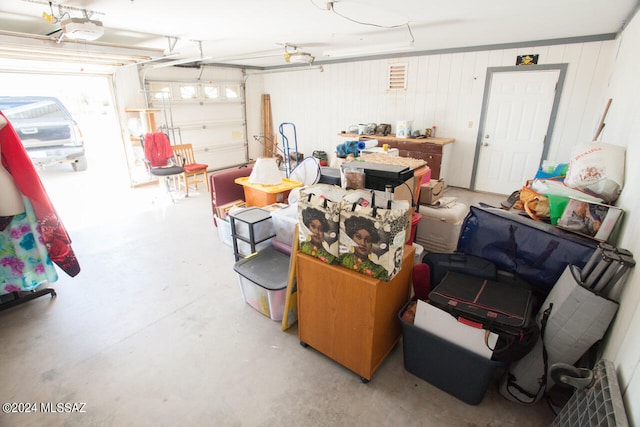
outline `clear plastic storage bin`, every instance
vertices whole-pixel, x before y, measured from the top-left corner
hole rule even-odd
[[[275,321],[281,321],[283,317],[288,279],[289,261],[290,257],[278,251],[272,247],[268,247],[252,256],[236,262],[234,269],[238,274],[241,291],[245,302],[261,313]]]

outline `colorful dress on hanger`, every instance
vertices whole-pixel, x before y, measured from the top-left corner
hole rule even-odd
[[[0,294],[16,291],[13,286],[19,287],[23,290],[31,290],[46,281],[51,282],[57,280],[57,274],[49,268],[55,264],[72,278],[80,272],[80,266],[71,245],[71,240],[64,226],[60,220],[28,155],[11,124],[7,121],[6,125],[0,129],[0,154],[2,165],[12,176],[25,201],[25,212],[11,218],[3,217],[0,226]],[[21,269],[23,276],[21,281],[10,278]],[[5,290],[6,287],[13,290]]]
[[[49,256],[48,252],[41,234],[39,225],[31,204],[27,198],[24,198],[25,212],[13,216],[8,224],[0,224],[0,295],[22,291],[31,291],[43,284],[57,282],[58,276]]]

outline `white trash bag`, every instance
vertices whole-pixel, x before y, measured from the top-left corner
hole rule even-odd
[[[618,197],[623,187],[625,167],[625,147],[597,142],[584,144],[574,147],[564,183],[568,186],[602,198],[605,203],[612,204]]]

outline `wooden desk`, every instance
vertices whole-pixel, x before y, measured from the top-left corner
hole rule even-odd
[[[398,148],[400,157],[409,157],[419,159],[426,161],[431,170],[431,179],[437,179],[443,178],[442,169],[447,162],[445,158],[447,154],[445,151],[447,146],[456,140],[453,138],[442,138],[438,137],[420,138],[398,138],[394,136],[362,135],[342,133],[338,135],[347,138],[352,138],[360,140],[375,139],[379,141],[379,145],[388,144],[392,148]]]
[[[361,376],[362,382],[368,382],[374,373],[399,340],[402,330],[397,314],[409,298],[411,277],[415,254],[414,246],[405,246],[402,269],[390,282],[377,280],[339,266],[328,265],[311,256],[298,252],[296,256],[296,270],[298,301],[298,324],[300,343],[304,346],[308,345]]]

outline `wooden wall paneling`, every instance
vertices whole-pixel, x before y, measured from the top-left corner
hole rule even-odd
[[[584,44],[580,52],[580,56],[577,67],[585,72],[574,74],[574,86],[575,90],[573,95],[574,105],[569,114],[571,126],[573,130],[574,137],[573,144],[578,144],[591,141],[599,119],[597,116],[589,115],[588,119],[586,116],[589,105],[591,90],[594,90],[593,83],[593,79],[595,71],[595,65],[598,58],[599,44],[592,43],[588,45]],[[590,104],[593,111],[597,110],[596,105]],[[598,103],[601,109],[604,103]]]
[[[598,43],[594,48],[592,53],[593,57],[591,63],[593,71],[588,87],[588,99],[585,105],[585,113],[582,120],[587,126],[580,126],[581,133],[579,137],[580,141],[591,141],[600,121],[604,107],[608,98],[606,94],[608,78],[610,74],[612,61],[610,60],[608,51],[604,50],[603,43]],[[587,56],[592,54],[585,51]]]
[[[501,66],[515,66],[516,60],[517,55],[521,54],[523,52],[521,49],[517,49],[513,48],[514,49],[507,49],[503,51]]]
[[[342,107],[346,117],[348,118],[348,124],[356,124],[360,122],[358,105],[366,98],[366,94],[352,91],[349,86],[356,83],[354,67],[362,64],[348,63],[345,68],[345,78],[340,83],[341,93],[345,93],[345,105]]]
[[[351,101],[351,110],[354,114],[354,119],[356,124],[361,123],[368,123],[372,121],[369,112],[370,108],[370,104],[369,100],[371,95],[372,88],[364,85],[363,80],[367,67],[364,63],[353,64],[350,70],[353,87],[357,93],[361,94],[364,102],[359,102],[360,100],[356,97],[352,97]]]
[[[313,155],[313,150],[319,149],[318,140],[318,129],[319,121],[314,119],[319,115],[315,112],[318,111],[321,102],[321,98],[317,88],[319,82],[318,78],[321,74],[316,71],[308,71],[305,73],[305,86],[311,88],[309,103],[311,104],[311,108],[307,108],[303,105],[301,109],[304,113],[305,117],[305,122],[310,124],[312,126],[306,126],[304,136],[313,144],[312,149],[308,150],[303,150],[305,155],[309,156]]]
[[[350,118],[345,117],[344,108],[347,102],[346,97],[353,96],[353,94],[348,92],[344,93],[343,96],[338,96],[341,90],[339,87],[340,78],[344,75],[346,67],[335,65],[331,65],[327,67],[330,71],[331,80],[328,86],[325,86],[326,94],[334,103],[333,107],[329,111],[335,112],[331,115],[338,116],[334,118],[339,120],[340,126],[338,129],[347,128],[349,123]]]
[[[493,51],[488,51],[488,57],[487,66],[490,67],[502,66],[503,62],[504,50],[491,50]]]
[[[476,104],[475,91],[477,79],[475,79],[475,69],[477,54],[469,52],[464,54],[460,79],[460,90],[458,94],[459,101],[457,108],[457,119],[455,132],[464,140],[472,140],[476,134],[474,131],[477,127],[476,121],[474,115],[475,108],[473,106]],[[472,123],[472,127],[468,127],[470,120]]]
[[[427,73],[425,61],[426,57],[418,57],[415,66],[415,90],[414,88],[415,95],[413,104],[413,108],[415,120],[414,121],[414,130],[419,130],[422,135],[429,122],[426,120],[425,113],[426,81],[426,77]]]
[[[324,72],[315,71],[317,72],[308,73],[308,85],[312,87],[312,94],[314,101],[314,108],[307,111],[308,118],[314,125],[308,129],[308,131],[313,139],[315,148],[324,151],[328,151],[323,147],[322,142],[321,129],[325,128],[328,124],[325,122],[317,120],[318,116],[317,111],[326,111],[326,97],[322,95],[322,89],[323,81],[326,77]],[[333,130],[337,130],[334,124],[329,124]],[[312,156],[312,151],[307,154]]]
[[[427,85],[426,99],[428,103],[426,105],[426,118],[428,125],[426,126],[432,126],[436,124],[436,115],[438,99],[438,94],[437,90],[438,86],[438,77],[440,70],[440,65],[441,55],[429,56],[428,64]]]
[[[342,118],[340,109],[342,100],[341,97],[333,96],[339,67],[329,65],[324,67],[323,77],[318,87],[319,96],[325,100],[325,108],[321,111],[332,112],[331,114],[321,114],[322,125],[319,129],[318,135],[320,139],[318,145],[324,146],[327,153],[330,157],[335,151],[335,146],[341,142],[338,138],[330,137],[330,130],[338,131],[347,130],[347,125]]]
[[[371,81],[372,87],[377,89],[372,91],[372,95],[371,102],[373,106],[377,123],[384,123],[391,124],[392,120],[389,113],[390,105],[386,102],[387,95],[386,91],[387,79],[387,69],[388,61],[377,60],[375,66],[371,67]]]
[[[564,58],[565,54],[564,53],[566,49],[566,45],[555,45],[546,47],[546,54],[542,58],[544,59],[544,63],[561,63],[565,62]]]
[[[312,156],[313,151],[318,149],[318,142],[315,133],[317,122],[313,116],[317,117],[318,103],[318,98],[317,93],[313,87],[315,82],[315,76],[313,71],[309,71],[302,73],[301,80],[303,87],[308,88],[308,97],[304,98],[300,97],[297,100],[299,113],[295,121],[298,138],[298,151],[308,157]],[[306,148],[301,147],[304,140]]]
[[[573,64],[568,67],[564,86],[560,104],[561,107],[556,119],[556,128],[551,143],[550,152],[556,151],[559,155],[563,150],[568,153],[575,144],[577,139],[577,127],[579,118],[582,114],[575,115],[576,109],[581,111],[583,106],[575,100],[581,98],[580,92],[581,88],[576,87],[576,78],[579,73],[583,73],[587,70],[580,70],[577,66],[580,60],[582,54],[583,44],[575,44],[573,45],[568,45],[562,62]]]
[[[383,113],[391,126],[391,133],[395,135],[396,129],[396,123],[401,113],[398,107],[399,90],[387,90],[388,70],[388,66],[390,65],[390,61],[385,61],[384,64],[380,67],[382,72],[380,78],[379,86],[383,99],[383,104],[384,106]]]
[[[440,135],[455,137],[457,141],[451,146],[453,162],[471,168],[479,124],[487,67],[514,65],[516,55],[526,53],[537,53],[541,55],[541,63],[569,63],[569,68],[549,154],[551,160],[566,160],[571,147],[583,133],[591,138],[605,98],[597,91],[606,89],[609,67],[601,55],[615,55],[616,41],[589,43],[589,50],[581,44],[550,46],[535,46],[528,49],[510,49],[447,54],[325,65],[324,73],[312,71],[268,74],[263,77],[265,92],[279,95],[279,102],[272,101],[274,120],[278,123],[287,117],[301,117],[295,121],[301,132],[311,131],[311,137],[299,137],[303,152],[321,148],[331,155],[340,141],[336,133],[364,120],[377,123],[391,123],[395,132],[396,119],[414,120],[414,127],[438,126]],[[405,94],[386,92],[387,65],[391,62],[405,62],[409,59],[409,86]],[[465,187],[470,183],[470,173],[465,172],[451,177],[450,185]],[[591,88],[600,79],[602,89]],[[592,55],[592,59],[584,60],[581,55]],[[296,115],[300,108],[306,113],[302,116]],[[589,92],[581,95],[577,91]],[[296,96],[296,102],[290,102]]]
[[[378,124],[382,122],[383,118],[380,114],[380,106],[375,100],[378,94],[384,90],[384,84],[381,84],[379,77],[379,69],[372,67],[365,67],[363,75],[363,85],[369,92],[367,105],[369,121]]]
[[[424,120],[422,116],[416,114],[415,105],[419,95],[417,89],[418,85],[419,57],[411,57],[408,63],[407,88],[406,92],[405,113],[413,122],[414,130],[416,126],[425,127],[421,124]]]
[[[396,91],[387,90],[388,69],[389,61],[381,61],[377,75],[376,87],[379,89],[375,95],[377,98],[379,104],[377,109],[381,122],[387,123],[391,125],[391,133],[395,134],[395,125],[396,120],[395,113],[394,99],[396,95]]]
[[[455,158],[456,174],[448,174],[447,178],[454,180],[446,184],[459,186],[462,182],[470,182],[475,153],[475,147],[479,123],[479,111],[475,106],[482,102],[482,92],[477,89],[482,86],[479,82],[476,69],[479,56],[477,52],[466,52],[463,59],[459,94],[458,94],[457,117],[455,128],[451,131],[457,135],[456,142],[449,148],[451,156],[449,160],[451,164],[451,158]],[[448,165],[444,165],[446,171]],[[471,127],[468,126],[471,121]]]
[[[353,94],[347,93],[342,96],[338,96],[339,92],[336,90],[341,73],[344,72],[344,67],[332,65],[327,67],[330,71],[331,80],[322,88],[325,90],[324,95],[330,99],[333,103],[332,107],[328,111],[334,112],[328,120],[330,122],[337,123],[336,130],[348,130],[349,123],[348,119],[344,116],[344,106],[346,101],[342,99],[347,96],[351,96]],[[326,134],[327,129],[322,132]]]
[[[441,135],[446,123],[448,111],[446,110],[449,94],[449,83],[450,85],[449,77],[451,72],[452,60],[452,55],[442,55],[440,63],[437,84],[437,107],[435,112],[434,123],[438,129],[436,135],[437,136]]]
[[[451,67],[449,77],[448,94],[444,109],[447,113],[443,123],[442,123],[438,132],[441,135],[456,134],[460,133],[460,125],[461,121],[458,115],[458,107],[460,104],[462,92],[461,91],[463,75],[464,54],[459,53],[451,56]]]
[[[395,120],[403,120],[414,121],[414,113],[408,107],[408,103],[410,103],[415,89],[411,84],[411,77],[415,71],[415,67],[411,58],[403,58],[400,60],[394,62],[399,63],[403,63],[407,64],[407,76],[406,78],[407,90],[395,90],[396,100],[396,109]]]
[[[364,103],[357,103],[358,99],[354,99],[352,107],[355,113],[356,113],[357,123],[368,123],[375,122],[375,117],[373,114],[373,109],[371,103],[372,95],[376,89],[365,83],[367,72],[369,68],[366,63],[359,63],[352,71],[354,74],[353,80],[356,84],[358,92],[362,94],[365,101]]]
[[[413,71],[411,78],[408,82],[412,87],[408,90],[409,94],[408,101],[406,105],[407,113],[413,116],[414,131],[418,128],[423,128],[422,133],[424,132],[425,122],[424,117],[419,110],[416,110],[416,104],[421,96],[419,88],[421,87],[421,77],[420,73],[421,69],[421,64],[420,57],[413,57],[410,66]]]

